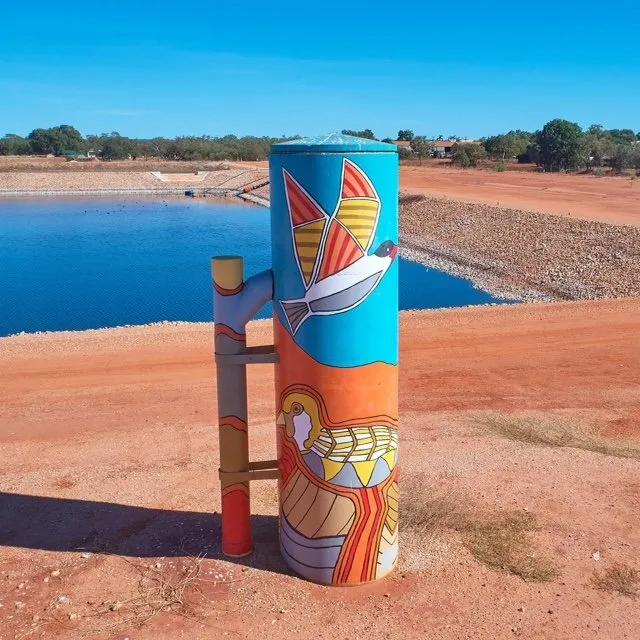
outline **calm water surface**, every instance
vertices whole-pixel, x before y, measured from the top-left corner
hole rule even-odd
[[[265,209],[209,201],[142,199],[56,199],[0,200],[0,336],[25,331],[83,329],[170,320],[207,321],[211,319],[210,257],[219,254],[239,254],[244,256],[247,276],[270,267],[269,214]],[[496,302],[489,294],[473,288],[469,282],[401,259],[400,266],[400,305],[402,309],[447,307]],[[271,316],[270,306],[261,312],[260,317]]]

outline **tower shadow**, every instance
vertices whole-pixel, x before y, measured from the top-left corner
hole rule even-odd
[[[164,510],[95,501],[35,496],[0,492],[0,546],[4,546],[51,551],[80,551],[140,558],[198,556],[216,559],[226,559],[221,550],[221,519],[218,513]],[[270,571],[291,575],[280,555],[278,541],[278,518],[271,515],[253,515],[252,520],[255,549],[253,554],[241,559],[233,559],[234,563]]]

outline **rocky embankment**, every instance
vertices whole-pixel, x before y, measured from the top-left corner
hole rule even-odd
[[[533,212],[417,195],[402,195],[401,200],[401,243],[404,256],[440,270],[472,280],[479,287],[501,297],[525,300],[566,300],[640,296],[640,228],[612,225]]]
[[[184,172],[177,173],[156,171],[101,171],[77,170],[61,171],[8,171],[0,172],[0,196],[47,195],[55,195],[148,194],[162,194],[181,193],[188,189],[211,195],[237,195],[248,192],[263,184],[268,177],[268,173],[265,169],[243,168],[221,168],[208,171]]]

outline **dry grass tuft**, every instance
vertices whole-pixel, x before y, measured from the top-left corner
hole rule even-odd
[[[406,571],[424,571],[435,564],[448,553],[448,545],[444,534],[445,530],[455,528],[462,517],[458,507],[459,501],[455,500],[451,492],[432,485],[421,476],[414,476],[402,479],[399,525],[401,538],[400,555],[400,569]]]
[[[140,573],[138,588],[139,595],[124,602],[106,603],[106,611],[122,610],[128,622],[142,625],[161,612],[172,612],[190,616],[196,615],[188,601],[187,595],[198,588],[197,583],[201,580],[200,575],[203,558],[189,558],[187,563],[177,575],[171,575],[153,568],[141,567],[131,563]]]
[[[461,530],[464,544],[477,560],[493,568],[501,569],[518,576],[528,582],[543,582],[555,579],[559,574],[558,570],[547,560],[536,557],[528,535],[537,528],[535,518],[527,512],[514,512],[512,513],[500,513],[487,520],[466,523]]]
[[[462,537],[462,542],[475,559],[490,567],[507,571],[529,582],[543,582],[555,579],[560,573],[551,562],[537,556],[529,534],[537,530],[536,518],[528,512],[499,512],[480,517],[460,508],[463,501],[441,486],[435,487],[423,478],[416,476],[402,480],[400,512],[399,520],[401,537],[400,570],[421,571],[433,566],[443,555],[453,555],[447,533],[458,532]]]
[[[559,419],[541,419],[533,417],[523,417],[499,414],[482,415],[478,420],[483,427],[500,436],[515,441],[552,447],[568,447],[590,451],[610,456],[640,460],[640,442],[607,439],[586,431],[578,425],[572,422]]]
[[[401,533],[409,533],[423,537],[431,536],[438,528],[455,527],[461,517],[457,503],[454,499],[451,492],[424,484],[421,480],[415,478],[403,479],[401,493],[401,516],[399,520]]]
[[[632,568],[624,564],[615,563],[601,574],[596,574],[593,580],[594,585],[601,590],[609,592],[616,592],[635,600],[640,594],[640,571]]]

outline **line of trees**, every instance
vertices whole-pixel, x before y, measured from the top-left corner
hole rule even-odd
[[[541,130],[534,132],[515,130],[474,141],[465,141],[455,136],[448,137],[454,142],[450,156],[453,163],[465,167],[472,167],[487,159],[495,160],[499,166],[514,158],[523,163],[535,163],[546,171],[554,172],[596,168],[608,166],[619,172],[629,169],[640,170],[640,134],[630,129],[605,129],[596,123],[584,131],[578,124],[562,119],[554,119],[546,124]],[[406,155],[419,159],[434,157],[436,145],[442,136],[434,140],[414,134],[412,130],[399,130],[397,140],[409,142],[410,150],[401,149]]]
[[[517,159],[522,162],[533,162],[545,170],[553,172],[595,168],[609,166],[619,172],[631,168],[640,170],[640,134],[630,129],[604,129],[601,125],[595,124],[584,130],[577,124],[563,119],[554,119],[546,124],[541,130],[533,133],[521,131],[513,131],[484,139],[483,144],[489,156],[495,160]]]
[[[562,119],[556,119],[547,123],[540,131],[532,132],[517,130],[469,142],[452,135],[449,139],[455,141],[451,153],[451,161],[462,166],[474,166],[488,158],[501,163],[517,158],[521,162],[535,163],[547,171],[564,171],[609,166],[619,172],[632,168],[640,171],[640,134],[630,129],[605,129],[596,123],[584,131],[578,124]],[[271,144],[291,138],[281,138],[226,135],[222,137],[200,136],[142,139],[129,138],[114,132],[84,137],[71,125],[61,125],[56,127],[35,129],[25,138],[15,134],[6,134],[0,141],[0,155],[52,154],[58,156],[94,155],[105,160],[114,160],[143,157],[152,157],[174,160],[200,161],[205,160],[259,160],[267,158]],[[400,129],[395,140],[385,137],[384,142],[403,141],[404,145],[400,147],[401,157],[433,158],[438,140],[443,140],[442,136],[434,140],[407,129]],[[377,139],[372,129],[346,130],[342,133],[370,139]]]
[[[562,119],[554,119],[546,124],[541,130],[534,132],[515,130],[474,141],[465,141],[456,136],[448,136],[453,143],[450,156],[453,163],[465,167],[473,167],[485,160],[490,159],[498,163],[498,168],[506,162],[515,159],[524,163],[535,163],[546,171],[553,172],[595,168],[609,166],[619,172],[629,169],[640,170],[640,134],[630,129],[605,129],[600,125],[594,124],[584,131],[578,124]],[[420,159],[435,157],[437,143],[443,136],[434,139],[419,135],[408,129],[400,129],[395,140],[385,137],[384,142],[408,142],[409,148],[405,146],[400,147],[401,157]],[[375,135],[371,129],[360,131],[343,130],[343,133],[376,139]]]
[[[71,125],[61,125],[47,129],[35,129],[25,138],[15,134],[6,134],[0,141],[0,155],[32,155],[36,154],[72,157],[89,154],[107,160],[119,160],[131,158],[148,157],[163,158],[169,160],[187,160],[191,161],[208,160],[264,160],[268,155],[271,144],[282,141],[288,138],[255,137],[251,136],[240,137],[229,135],[221,137],[201,136],[187,136],[170,139],[166,138],[141,139],[129,138],[115,132],[84,136]]]

